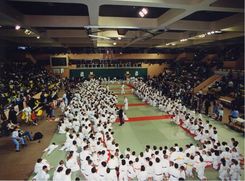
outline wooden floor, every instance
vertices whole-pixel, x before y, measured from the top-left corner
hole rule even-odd
[[[15,146],[12,141],[10,136],[8,137],[0,137],[0,158],[1,162],[0,167],[0,180],[26,180],[29,178],[33,171],[36,160],[43,155],[42,151],[49,145],[52,138],[57,128],[57,122],[51,122],[46,119],[46,115],[44,112],[43,119],[39,121],[37,126],[32,125],[30,126],[23,123],[21,125],[21,129],[31,131],[32,135],[36,132],[41,132],[44,136],[40,144],[36,141],[28,142],[26,147],[21,147],[20,152],[15,152]],[[55,114],[58,117],[61,113],[59,109],[56,109]],[[59,95],[63,95],[63,91],[60,91]]]

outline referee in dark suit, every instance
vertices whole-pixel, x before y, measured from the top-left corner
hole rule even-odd
[[[120,121],[120,125],[118,126],[122,126],[124,124],[123,111],[122,106],[121,106],[118,112],[118,116]]]

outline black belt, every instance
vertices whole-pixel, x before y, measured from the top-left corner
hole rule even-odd
[[[175,178],[179,178],[173,175],[170,175],[174,177]]]

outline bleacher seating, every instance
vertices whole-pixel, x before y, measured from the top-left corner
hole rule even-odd
[[[8,107],[10,104],[17,105],[21,104],[24,98],[25,99],[29,99],[36,94],[43,90],[47,90],[48,86],[57,82],[57,78],[53,76],[49,75],[45,69],[39,66],[32,64],[21,64],[12,63],[8,64],[5,64],[0,67],[0,109],[4,109]]]

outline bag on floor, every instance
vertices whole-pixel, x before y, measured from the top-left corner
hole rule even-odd
[[[41,109],[37,111],[37,116],[40,117],[43,115],[43,110]]]
[[[33,140],[39,140],[43,138],[43,134],[40,132],[36,132],[33,137]]]

